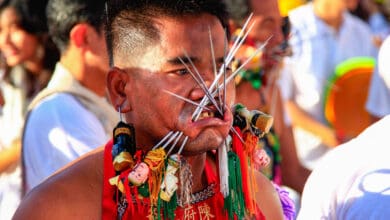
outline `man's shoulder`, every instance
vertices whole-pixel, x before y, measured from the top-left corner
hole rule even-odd
[[[14,219],[91,219],[99,219],[100,217],[103,177],[103,147],[100,147],[68,165],[54,174],[27,194],[23,200],[16,213]]]
[[[75,96],[69,93],[61,92],[59,93],[53,93],[47,94],[43,96],[38,100],[36,102],[34,105],[29,107],[34,111],[37,109],[62,109],[68,107],[73,107],[78,105],[82,106],[81,105],[77,100]],[[41,95],[43,93],[41,93],[37,95]]]

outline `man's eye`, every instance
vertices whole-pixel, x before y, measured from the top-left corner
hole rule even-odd
[[[181,70],[177,70],[176,73],[179,75],[185,75],[190,73],[191,72],[187,69],[179,69]]]
[[[223,67],[226,68],[223,70],[227,73],[230,73],[232,70],[232,64],[225,66],[222,64],[219,66],[219,69]]]

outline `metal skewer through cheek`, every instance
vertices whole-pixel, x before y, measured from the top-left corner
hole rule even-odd
[[[215,57],[213,41],[210,26],[208,30],[209,32],[210,50],[211,52],[213,68],[214,78],[218,77],[217,76],[217,66],[215,61]],[[224,115],[224,105],[225,107],[223,100],[221,96],[221,94],[218,83],[217,81],[217,91],[220,102],[221,115]],[[225,36],[224,41],[224,57],[225,59],[225,54],[226,50],[225,45],[227,39]],[[224,77],[226,73],[226,70],[224,70]],[[222,99],[222,104],[221,102]]]
[[[222,110],[219,107],[219,106],[213,96],[212,96],[203,79],[196,67],[186,52],[184,51],[186,58],[190,63],[193,68],[194,68],[196,75],[191,70],[185,62],[180,58],[179,59],[189,72],[190,74],[196,82],[202,89],[205,93],[209,101],[211,101],[214,106],[216,107],[220,114],[222,114]],[[202,106],[206,106],[205,103],[203,104],[199,104]],[[202,109],[201,109],[202,111],[204,110]]]
[[[239,36],[245,35],[244,36],[240,41],[240,37],[238,38],[237,38],[228,54],[226,59],[224,63],[220,68],[218,73],[210,87],[209,90],[212,91],[214,90],[217,85],[218,82],[223,75],[226,74],[226,69],[230,64],[233,59],[234,56],[237,52],[244,42],[244,41],[253,27],[255,23],[251,23],[253,24],[248,28],[247,32],[244,33],[245,30],[247,25],[249,24],[249,20],[251,19],[251,15],[244,25],[243,29],[240,32]],[[201,105],[205,106],[209,100],[205,96],[200,103]],[[199,111],[201,111],[201,109],[196,109],[193,115],[193,117],[199,114]],[[224,87],[226,88],[226,83],[228,83],[231,79],[225,83]],[[212,96],[213,95],[215,95],[213,91]],[[250,58],[251,60],[254,56]],[[249,61],[245,62],[248,63]]]
[[[207,103],[215,101],[212,97],[214,97],[216,92],[218,92],[222,86],[224,95],[223,102],[221,107],[218,107],[215,102],[213,103],[220,112],[223,116],[224,108],[226,104],[226,84],[230,82],[247,63],[255,56],[262,51],[269,39],[262,46],[256,50],[257,51],[242,64],[230,77],[226,78],[226,67],[229,66],[234,57],[238,50],[242,45],[248,34],[255,24],[253,22],[245,33],[246,28],[250,21],[253,14],[251,14],[245,23],[238,37],[229,51],[223,64],[220,68],[219,71],[214,80],[209,88],[205,87],[205,94],[209,94],[202,98],[200,104],[196,103],[197,107],[192,115],[192,119],[195,121],[199,118],[201,113],[206,107]],[[173,148],[177,143],[182,136],[184,132],[175,132],[175,137],[177,136],[173,146],[170,148],[169,153],[173,150]],[[188,136],[185,136],[181,146],[179,149],[178,154],[182,154],[181,153],[188,140]],[[173,135],[173,131],[170,131],[154,148],[158,146],[172,135]],[[223,75],[223,85],[218,85],[219,80]],[[195,79],[194,75],[186,64],[186,67]],[[211,39],[211,33],[210,35],[210,43],[213,51],[213,46]],[[231,131],[237,134],[237,132],[231,127]],[[187,58],[195,68],[192,62],[187,55]],[[184,97],[181,97],[182,100],[191,101],[184,98]],[[214,62],[214,70],[216,70],[216,66]],[[225,40],[225,50],[227,44]],[[239,135],[237,136],[243,141]],[[217,88],[214,92],[215,86]],[[175,95],[177,97],[181,96]],[[214,51],[211,52],[214,54]],[[199,73],[200,79],[201,77]],[[203,84],[201,87],[203,88]],[[166,146],[167,144],[163,145]]]
[[[222,66],[220,67],[219,72],[215,78],[208,91],[212,91],[217,84],[219,80],[222,75],[225,77],[223,85],[224,93],[224,106],[226,102],[226,84],[229,83],[238,72],[245,65],[255,56],[261,51],[262,51],[266,43],[261,46],[258,50],[256,50],[255,54],[246,60],[242,66],[236,71],[226,80],[226,69],[230,64],[235,54],[244,42],[250,31],[254,27],[254,22],[245,33],[244,32],[253,14],[251,14],[248,19],[245,23],[240,33],[238,38],[237,38],[228,54],[226,59]],[[194,112],[192,116],[193,120],[197,120],[200,116],[202,109],[198,107]],[[205,106],[210,100],[206,96],[200,101],[200,106]],[[186,136],[178,152],[181,153],[184,147],[188,140]],[[244,142],[238,134],[234,128],[229,129],[236,134],[240,141]],[[210,92],[211,96],[215,96],[214,92]],[[240,40],[238,39],[244,34],[245,36]]]

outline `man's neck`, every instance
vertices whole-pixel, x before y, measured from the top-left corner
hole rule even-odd
[[[81,57],[76,56],[72,56],[68,55],[62,56],[60,61],[63,66],[72,74],[79,83],[96,94],[97,95],[102,97],[105,96],[106,88],[105,84],[105,80],[92,70],[90,70]],[[92,74],[96,74],[96,76],[92,78]]]
[[[339,30],[341,26],[343,21],[343,17],[344,9],[338,7],[326,2],[320,2],[322,3],[317,3],[313,4],[314,10],[314,14],[328,25],[333,28],[337,31]]]

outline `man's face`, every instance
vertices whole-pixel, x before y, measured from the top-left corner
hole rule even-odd
[[[262,65],[263,69],[268,70],[278,64],[280,60],[280,52],[281,54],[280,46],[283,40],[282,25],[282,19],[279,10],[277,0],[269,0],[265,1],[251,0],[253,15],[252,20],[255,24],[252,30],[249,34],[249,38],[251,38],[258,46],[263,43],[268,39],[272,37],[268,43],[264,52],[262,56]]]
[[[136,67],[128,68],[124,65],[117,65],[128,73],[129,80],[125,87],[127,98],[132,110],[127,115],[127,120],[135,125],[138,147],[150,148],[155,145],[170,131],[182,131],[189,139],[183,153],[192,155],[214,149],[220,145],[226,137],[232,124],[232,115],[230,109],[234,102],[235,91],[233,82],[227,85],[226,94],[225,110],[223,115],[219,115],[213,105],[209,105],[210,111],[204,110],[199,120],[193,121],[192,116],[197,106],[184,101],[165,92],[167,91],[199,103],[205,95],[204,91],[199,86],[179,58],[185,61],[194,73],[195,70],[188,61],[187,56],[191,59],[208,87],[215,79],[213,63],[218,67],[222,65],[227,42],[225,32],[216,17],[204,14],[200,16],[189,16],[182,18],[156,18],[157,25],[160,32],[161,42],[148,48],[146,53],[140,59]],[[214,60],[210,47],[210,33],[212,38],[214,53]],[[221,103],[223,98],[219,99],[218,95],[216,95],[217,102]],[[181,144],[183,138],[177,143],[177,149]]]

